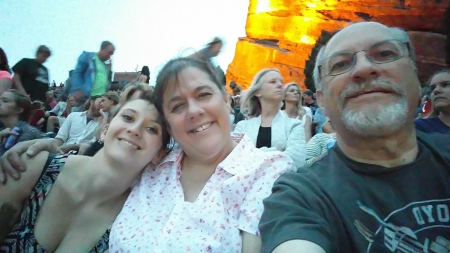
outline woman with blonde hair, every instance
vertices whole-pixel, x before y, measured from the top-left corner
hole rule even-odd
[[[296,167],[300,167],[304,165],[305,161],[306,142],[305,141],[305,131],[300,120],[287,117],[280,109],[284,98],[284,93],[282,77],[280,73],[277,69],[264,69],[256,74],[249,89],[245,91],[241,103],[242,112],[250,119],[244,121],[240,121],[236,126],[234,132],[246,133],[252,140],[256,147],[268,151],[282,151],[293,160]]]
[[[301,120],[303,126],[305,131],[305,139],[307,143],[312,137],[312,131],[311,127],[312,123],[312,110],[308,107],[302,106],[302,92],[299,85],[294,82],[286,84],[285,89],[284,109],[282,112],[286,114],[290,118],[298,119]]]

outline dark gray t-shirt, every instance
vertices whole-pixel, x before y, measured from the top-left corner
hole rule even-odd
[[[371,252],[449,252],[450,238],[450,135],[436,134],[425,134],[418,132],[419,153],[417,159],[409,164],[393,168],[388,168],[356,162],[346,157],[337,145],[309,167],[303,168],[297,172],[283,175],[274,185],[272,195],[264,201],[265,210],[260,221],[260,228],[263,244],[263,252],[270,252],[283,242],[298,239],[314,242],[330,253]]]

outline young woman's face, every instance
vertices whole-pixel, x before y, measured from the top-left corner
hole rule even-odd
[[[126,103],[112,120],[107,130],[104,142],[105,153],[113,158],[125,164],[129,163],[136,167],[144,167],[152,161],[161,149],[162,145],[162,127],[159,120],[159,114],[153,104],[141,99],[137,99]]]

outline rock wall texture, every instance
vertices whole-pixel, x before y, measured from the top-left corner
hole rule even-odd
[[[278,68],[281,72],[285,82],[295,81],[303,85],[305,63],[322,31],[334,31],[342,28],[353,22],[368,21],[376,21],[391,26],[401,27],[409,31],[417,51],[419,72],[422,79],[438,68],[445,66],[445,46],[447,32],[444,28],[444,13],[450,4],[450,0],[250,0],[249,9],[246,26],[246,37],[238,39],[235,56],[227,71],[227,83],[233,80],[245,89],[249,86],[254,75],[263,68],[272,67]]]

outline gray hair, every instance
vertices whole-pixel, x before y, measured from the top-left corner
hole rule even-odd
[[[260,71],[255,75],[249,88],[245,91],[241,101],[241,111],[246,115],[253,117],[258,117],[261,113],[261,105],[259,100],[256,96],[256,93],[261,90],[263,82],[263,76],[269,72],[273,72],[272,71],[280,73],[278,69],[272,68],[264,69]]]
[[[412,43],[408,34],[404,29],[396,27],[388,27],[394,39],[398,40],[408,45],[409,54],[409,58],[410,58],[414,65],[415,68],[416,66],[416,54]],[[321,77],[320,74],[319,67],[323,62],[326,57],[325,56],[325,51],[327,44],[320,48],[320,49],[317,55],[315,64],[313,72],[313,79],[316,89],[322,89]]]

